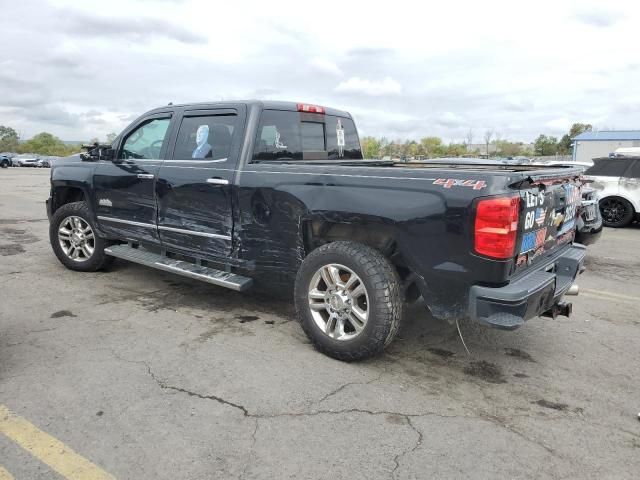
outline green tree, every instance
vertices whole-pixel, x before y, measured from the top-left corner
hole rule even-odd
[[[361,142],[363,153],[364,158],[380,158],[381,148],[381,141],[374,137],[368,136],[362,138]]]
[[[497,155],[504,157],[512,157],[522,155],[524,155],[524,145],[520,142],[510,142],[505,140],[501,140],[496,142]]]
[[[569,134],[564,134],[566,135],[563,135],[558,144],[558,153],[565,155],[569,154],[571,150],[572,143],[572,139]]]
[[[430,137],[425,137],[420,140],[420,146],[421,144],[423,154],[429,157],[433,157],[442,156],[444,153],[444,148],[442,140],[438,137],[432,136]]]
[[[558,143],[557,138],[552,136],[548,136],[541,134],[535,141],[534,146],[536,154],[541,156],[554,155],[558,152]]]
[[[13,152],[17,150],[19,142],[19,137],[17,133],[14,129],[10,127],[0,126],[0,152]]]
[[[67,146],[57,137],[47,132],[43,132],[36,135],[31,139],[25,142],[19,146],[19,151],[27,153],[32,153],[44,155],[66,156],[79,151],[79,147]]]
[[[569,133],[564,135],[561,139],[558,145],[558,153],[565,154],[565,155],[571,153],[572,142],[575,137],[580,134],[586,131],[592,131],[592,125],[584,123],[574,123],[571,127]]]
[[[593,128],[591,124],[575,123],[571,126],[569,133],[569,137],[572,139],[576,137],[578,135],[586,131],[592,131]]]

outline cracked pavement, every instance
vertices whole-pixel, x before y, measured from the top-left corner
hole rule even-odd
[[[315,352],[296,322],[291,304],[258,294],[241,294],[119,261],[106,272],[87,274],[68,271],[58,263],[49,246],[44,202],[48,191],[48,170],[12,169],[0,171],[0,402],[120,479],[294,478],[299,479],[542,478],[635,479],[640,468],[640,392],[636,375],[640,372],[638,298],[640,294],[640,271],[637,254],[640,227],[605,231],[599,243],[590,249],[588,271],[577,281],[585,293],[573,298],[573,318],[535,319],[516,332],[501,332],[462,322],[460,326],[471,355],[466,355],[455,326],[435,321],[419,302],[410,306],[399,336],[382,357],[359,363],[341,363]],[[17,479],[61,478],[0,435],[0,459]]]

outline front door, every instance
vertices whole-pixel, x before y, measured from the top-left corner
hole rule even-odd
[[[158,243],[159,239],[156,223],[156,211],[155,184],[162,160],[167,148],[167,142],[171,113],[165,113],[144,118],[125,132],[116,151],[116,158],[112,161],[101,161],[94,174],[94,203],[97,213],[97,220],[104,233],[120,238]]]
[[[233,229],[232,204],[232,186],[235,168],[239,154],[245,114],[244,105],[236,108],[213,108],[205,110],[188,110],[183,113],[173,149],[167,156],[159,171],[157,189],[158,213],[158,231],[164,248],[180,251],[198,258],[225,259],[231,254]]]

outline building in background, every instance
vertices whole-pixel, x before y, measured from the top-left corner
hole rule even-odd
[[[640,147],[640,130],[612,131],[590,131],[584,132],[576,136],[573,141],[573,160],[589,162],[594,158],[607,157],[617,149],[623,147]]]

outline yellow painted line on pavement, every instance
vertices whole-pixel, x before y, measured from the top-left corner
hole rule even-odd
[[[0,480],[14,480],[14,478],[11,473],[6,470],[5,468],[0,465]]]
[[[595,290],[587,289],[581,289],[579,294],[586,294],[584,295],[596,298],[601,298],[613,301],[617,300],[633,302],[640,302],[640,298],[612,292]]]
[[[13,413],[6,407],[0,404],[0,432],[64,477],[70,480],[111,480],[115,478],[97,466],[81,456],[63,443],[38,428],[25,419]]]

